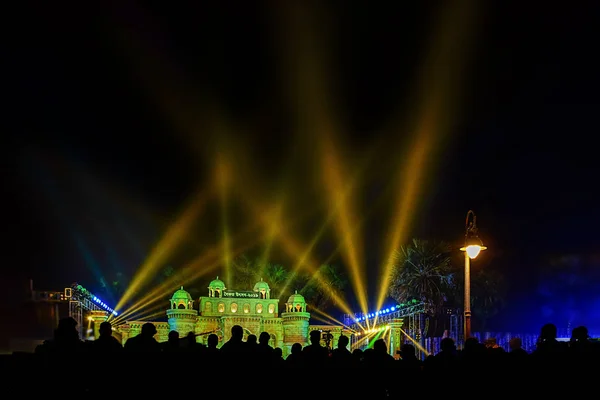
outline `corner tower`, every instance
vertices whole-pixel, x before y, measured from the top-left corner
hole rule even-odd
[[[170,309],[166,311],[168,319],[169,329],[177,331],[181,338],[191,332],[195,332],[195,325],[197,321],[198,312],[193,307],[193,301],[191,295],[181,287],[181,288],[175,292],[170,300]]]
[[[308,335],[310,314],[307,312],[305,298],[295,290],[295,293],[291,295],[285,305],[286,309],[285,312],[281,314],[284,336],[284,343],[283,350],[285,356],[291,353],[291,346],[295,343],[300,343],[303,347],[308,344]]]
[[[219,297],[217,298],[223,297],[223,293],[226,289],[225,283],[217,276],[216,279],[210,282],[208,287],[209,291],[209,297]]]
[[[259,298],[262,299],[270,299],[270,288],[266,281],[265,283],[261,277],[261,280],[254,285],[253,291],[259,293]]]

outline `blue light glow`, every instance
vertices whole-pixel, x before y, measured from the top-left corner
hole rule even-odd
[[[392,306],[385,308],[383,308],[374,312],[366,313],[359,317],[355,317],[354,321],[359,322],[363,321],[382,315],[397,311],[401,309],[403,305],[398,305],[396,306]],[[361,313],[356,313],[359,314]]]
[[[103,308],[110,313],[111,313],[116,316],[119,314],[115,311],[96,296],[92,296],[93,301],[99,305]]]

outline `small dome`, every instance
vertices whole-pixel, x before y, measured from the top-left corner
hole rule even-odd
[[[216,279],[210,282],[209,287],[211,289],[225,289],[225,285],[223,281],[220,280],[218,276],[217,275]]]
[[[270,289],[268,284],[262,280],[262,277],[261,280],[254,285],[254,291],[259,291],[265,289],[263,290],[269,291]]]
[[[290,296],[288,300],[288,303],[305,303],[305,298],[300,294],[299,294],[296,289],[295,293]]]
[[[191,295],[186,291],[182,288],[184,287],[182,285],[181,288],[174,293],[171,299],[172,300],[182,300],[191,301],[192,299]]]

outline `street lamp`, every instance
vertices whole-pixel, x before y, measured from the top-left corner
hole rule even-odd
[[[483,244],[478,235],[478,229],[476,225],[476,214],[471,210],[469,210],[466,217],[465,230],[465,245],[459,249],[465,253],[464,290],[464,331],[463,336],[465,340],[471,337],[471,320],[470,297],[470,260],[476,258],[480,253],[482,251],[488,249]]]

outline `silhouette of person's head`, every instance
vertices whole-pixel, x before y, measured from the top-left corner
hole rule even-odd
[[[387,345],[384,339],[377,339],[374,343],[373,348],[375,352],[380,353],[387,353]]]
[[[268,332],[261,332],[259,336],[259,343],[263,345],[267,345],[269,344],[270,336]]]
[[[557,335],[557,329],[555,325],[551,323],[549,323],[542,326],[539,339],[542,341],[548,341],[555,340]]]
[[[141,334],[144,336],[149,337],[153,337],[157,332],[157,330],[153,323],[147,322],[142,325]]]
[[[238,325],[233,325],[231,329],[231,339],[235,341],[242,341],[243,337],[243,330],[242,326]]]
[[[314,345],[320,345],[321,336],[321,332],[318,330],[312,330],[309,335],[310,343]]]
[[[78,325],[76,320],[74,318],[70,317],[66,317],[59,320],[58,327],[59,330],[69,331],[70,330],[76,329],[77,325]]]
[[[512,337],[509,342],[509,346],[510,350],[514,350],[519,349],[522,347],[522,342],[521,338],[517,337]]]
[[[73,342],[79,340],[79,333],[77,329],[77,323],[75,319],[71,317],[66,317],[59,320],[58,327],[54,332],[56,340],[60,341]]]
[[[349,344],[349,339],[348,337],[344,335],[340,335],[339,339],[338,340],[338,348],[343,349],[343,348],[347,348],[348,342]]]
[[[451,338],[448,337],[441,340],[440,347],[442,351],[452,352],[456,350],[455,341]]]
[[[257,344],[257,339],[256,335],[252,334],[250,334],[247,338],[246,342],[252,345]]]
[[[276,359],[278,358],[282,358],[283,356],[283,352],[281,348],[277,347],[273,349],[273,354]]]
[[[186,336],[186,337],[188,344],[192,345],[196,344],[196,336],[193,331],[192,333],[190,330]]]
[[[179,339],[179,335],[178,331],[173,330],[169,332],[168,337],[168,342],[171,343],[178,343]]]
[[[106,321],[101,323],[99,329],[99,333],[101,337],[108,337],[112,336],[112,326],[110,322]]]
[[[302,345],[299,343],[294,343],[291,348],[291,354],[300,354],[302,351]]]
[[[404,344],[403,346],[402,344],[400,351],[400,355],[402,359],[407,360],[416,359],[416,351],[415,347],[411,344]]]
[[[207,339],[207,346],[210,348],[216,348],[218,344],[218,336],[215,334],[213,333],[209,335]]]
[[[586,341],[589,339],[589,335],[587,327],[583,326],[580,326],[573,329],[571,339],[574,341]]]

